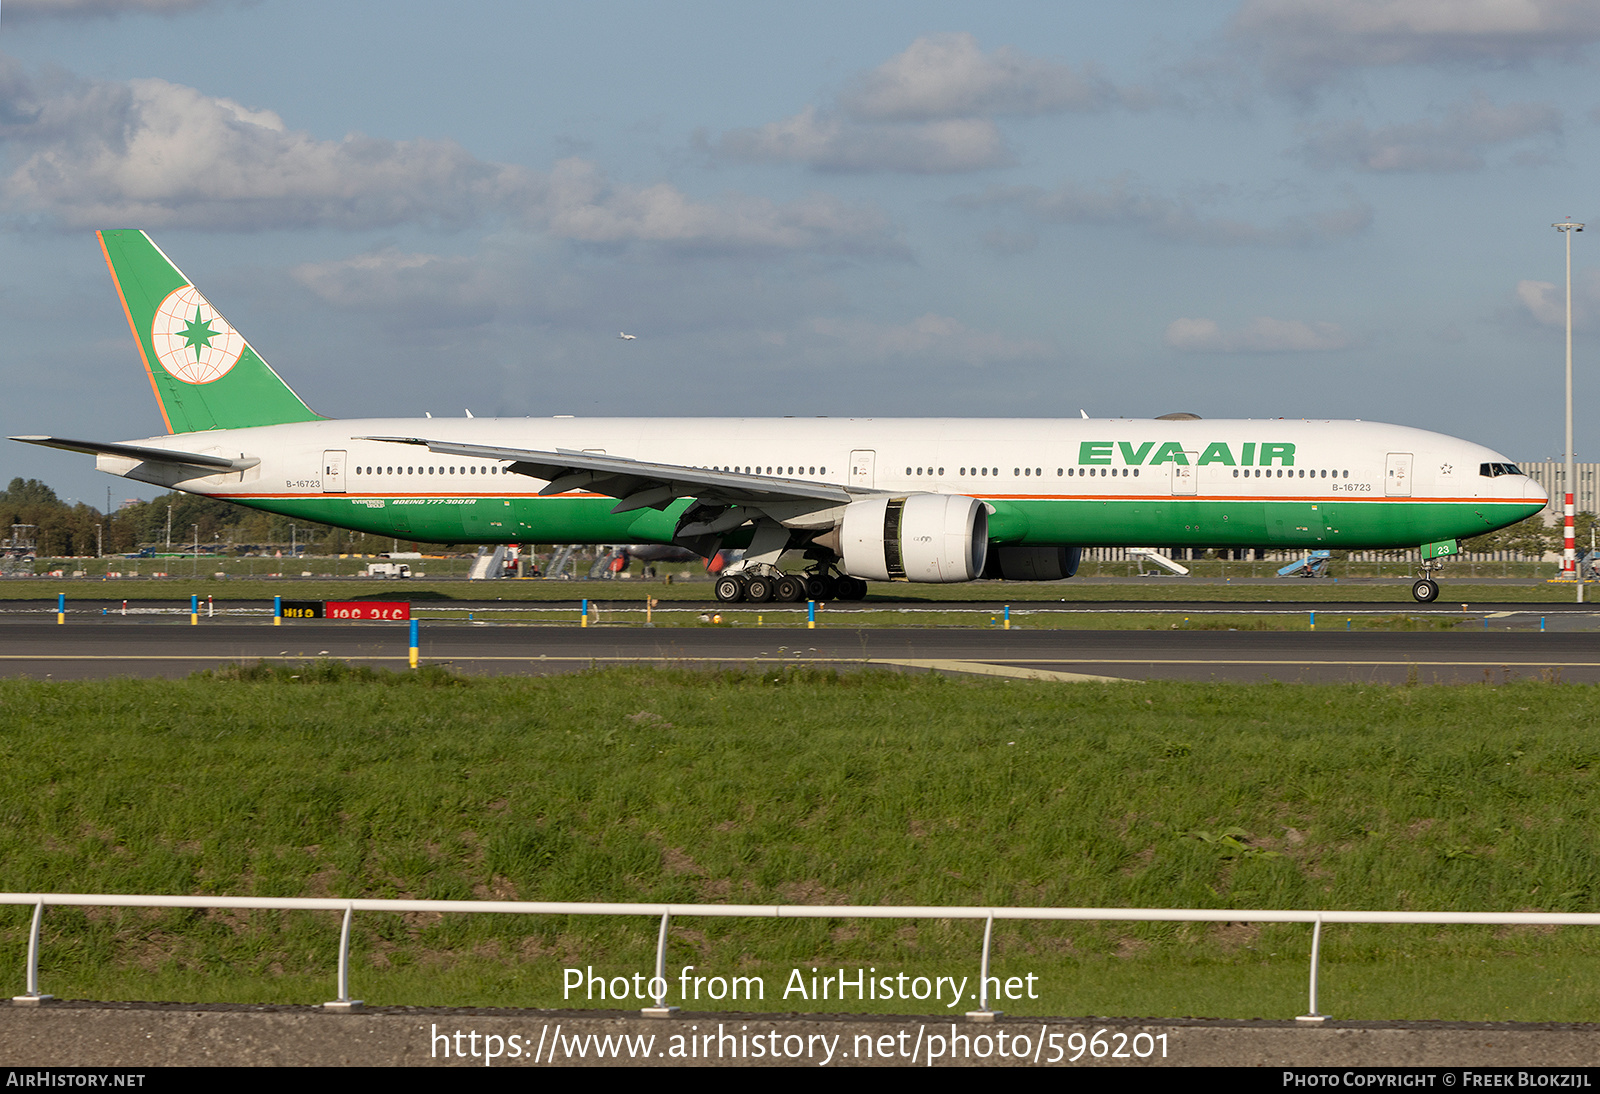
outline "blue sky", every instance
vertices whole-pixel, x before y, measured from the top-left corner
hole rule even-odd
[[[1399,422],[1472,438],[1524,460],[1561,452],[1561,218],[1600,220],[1591,195],[1600,133],[1597,0],[1247,0],[1241,3],[1009,4],[310,3],[275,0],[0,0],[0,428],[113,440],[160,432],[160,420],[92,233],[98,227],[144,227],[305,399],[328,415],[826,415],[1147,416],[1184,409],[1209,417],[1346,417]],[[1600,377],[1591,362],[1600,298],[1600,237],[1575,238],[1579,458],[1599,458]],[[135,492],[68,454],[6,444],[0,476],[39,477],[94,505]]]

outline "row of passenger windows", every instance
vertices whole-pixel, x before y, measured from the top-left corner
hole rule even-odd
[[[1233,469],[1233,477],[1248,477],[1349,478],[1349,470],[1340,471],[1295,469],[1259,469]],[[1069,467],[1056,469],[1057,477],[1096,476],[1118,476],[1119,468],[1075,468]],[[959,475],[998,476],[1001,469],[977,468],[959,468]],[[1013,475],[1019,477],[1044,476],[1042,468],[1014,468]],[[906,475],[923,475],[924,468],[907,468]],[[1121,477],[1128,477],[1131,469],[1125,467],[1120,469]],[[1132,477],[1139,477],[1140,469],[1131,468]],[[930,475],[934,474],[934,469],[928,468],[925,472]],[[939,467],[938,474],[943,475],[944,469]]]
[[[1253,476],[1250,469],[1243,469],[1243,477],[1264,477],[1315,478],[1349,478],[1349,470],[1339,471],[1319,470],[1293,469],[1286,470],[1281,468],[1276,470],[1268,469],[1264,472],[1260,469],[1255,469]],[[1241,472],[1238,468],[1233,471],[1233,477],[1240,477]]]
[[[358,466],[353,469],[357,475],[416,474],[497,474],[500,468],[496,465],[482,467],[473,465],[464,467],[388,467]]]
[[[388,467],[358,466],[353,469],[357,475],[414,474],[498,474],[500,469],[496,464],[485,467],[471,465],[462,467]],[[784,466],[744,466],[721,466],[720,471],[749,474],[797,474],[811,475],[826,474],[826,467]],[[1316,478],[1349,478],[1349,471],[1307,470],[1283,469],[1265,469],[1265,477]],[[1097,476],[1118,476],[1119,468],[1068,468],[1056,469],[1057,477]],[[999,477],[1000,468],[961,468],[957,471],[960,476]],[[906,476],[944,476],[945,468],[907,467]],[[1013,475],[1017,477],[1044,476],[1043,468],[1013,468]],[[1252,473],[1251,469],[1234,469],[1232,477],[1263,477],[1263,470],[1258,468]],[[1125,467],[1120,469],[1121,477],[1128,477],[1131,469]],[[1508,471],[1496,471],[1495,474],[1520,474],[1513,468]],[[1132,467],[1131,476],[1138,477],[1141,470]],[[1495,468],[1512,466],[1496,464]]]

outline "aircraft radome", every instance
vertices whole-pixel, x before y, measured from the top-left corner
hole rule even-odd
[[[719,548],[744,548],[743,558],[716,577],[722,601],[860,598],[867,579],[948,583],[978,579],[1055,580],[1073,576],[1085,547],[1140,545],[1211,548],[1352,549],[1420,548],[1419,602],[1438,597],[1434,573],[1463,539],[1509,525],[1544,509],[1547,494],[1503,456],[1478,444],[1423,430],[1362,421],[1146,419],[632,419],[598,418],[329,419],[312,412],[141,230],[107,230],[99,238],[169,434],[114,444],[35,435],[14,439],[96,455],[99,469],[128,478],[358,531],[422,541],[457,543],[648,543],[678,545],[710,558]],[[804,553],[805,573],[785,574],[778,563],[788,551]]]

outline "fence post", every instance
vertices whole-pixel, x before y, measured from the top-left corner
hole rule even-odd
[[[991,943],[994,918],[991,910],[986,920],[980,969],[979,1010],[967,1012],[965,1016],[968,1020],[979,1022],[993,1022],[1004,1013],[993,1010],[987,1002],[987,984],[989,977]]]
[[[660,922],[656,957],[655,974],[650,983],[650,991],[654,1005],[640,1010],[643,1017],[661,1018],[668,1017],[678,1012],[678,1007],[666,1005],[665,1000],[667,989],[665,978],[665,956],[670,920],[670,911],[664,911]]]
[[[1297,1022],[1308,1023],[1321,1023],[1327,1020],[1327,1016],[1320,1013],[1318,1009],[1318,982],[1320,939],[1322,927],[1322,919],[1320,915],[1315,919],[1310,960],[1309,1006],[1308,1014],[1296,1017]]]
[[[341,927],[338,966],[337,1000],[323,1004],[325,1009],[346,1012],[360,1010],[363,1006],[363,1001],[349,998],[349,946],[353,912],[353,904],[347,903]]]
[[[39,993],[38,964],[41,927],[44,904],[41,899],[34,906],[28,945],[25,994],[11,998],[13,1005],[36,1006],[52,1000],[53,996]]]

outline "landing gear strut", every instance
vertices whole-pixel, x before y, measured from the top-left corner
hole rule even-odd
[[[715,597],[721,603],[753,602],[757,603],[847,600],[862,600],[867,594],[867,582],[838,571],[840,559],[833,551],[813,545],[806,548],[805,557],[812,564],[804,574],[784,573],[778,566],[780,558],[789,547],[793,537],[789,530],[776,522],[763,518],[757,522],[746,556],[718,577],[714,585]]]
[[[1430,604],[1437,600],[1440,592],[1439,586],[1432,576],[1441,566],[1437,560],[1424,560],[1419,567],[1419,578],[1412,586],[1412,595],[1417,602],[1424,604]]]

